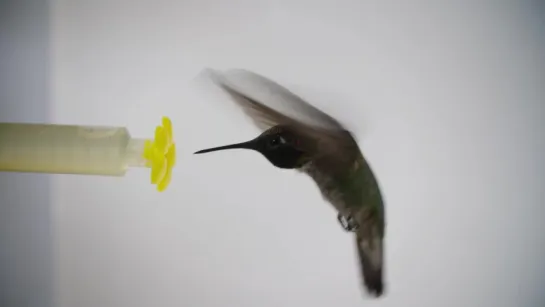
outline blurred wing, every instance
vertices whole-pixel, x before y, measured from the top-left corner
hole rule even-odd
[[[338,131],[345,131],[344,127],[333,118],[305,101],[284,87],[273,81],[255,73],[249,71],[238,69],[233,69],[223,73],[217,71],[209,70],[209,73],[213,81],[220,87],[225,90],[253,121],[259,128],[265,130],[277,124],[297,124],[321,130]]]
[[[297,125],[298,123],[291,118],[258,101],[247,94],[226,77],[225,75],[217,71],[208,70],[208,73],[214,83],[228,93],[230,97],[244,112],[260,130],[264,131],[272,127],[280,124],[287,125]]]

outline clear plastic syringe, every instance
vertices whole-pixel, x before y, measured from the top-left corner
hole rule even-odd
[[[164,191],[170,182],[172,169],[175,164],[175,145],[173,141],[171,120],[164,116],[161,125],[155,128],[155,139],[145,139],[131,138],[127,128],[123,127],[112,127],[65,125],[17,123],[0,123],[0,171],[7,172],[23,172],[69,174],[103,175],[108,176],[124,176],[129,167],[146,167],[151,168],[151,183],[157,185],[157,190]]]

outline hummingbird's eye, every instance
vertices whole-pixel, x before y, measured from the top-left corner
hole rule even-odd
[[[284,138],[280,136],[277,135],[270,139],[269,144],[272,147],[276,147],[282,144],[285,144],[286,142]]]

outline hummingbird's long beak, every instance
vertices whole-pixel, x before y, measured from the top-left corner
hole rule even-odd
[[[194,153],[195,154],[200,154],[205,153],[222,150],[233,149],[255,149],[255,142],[256,141],[253,140],[249,141],[240,143],[222,146],[206,149],[201,150]]]

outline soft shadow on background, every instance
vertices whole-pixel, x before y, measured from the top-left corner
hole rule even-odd
[[[85,1],[55,0],[2,2],[1,55],[2,120],[49,121],[57,123],[127,126],[134,137],[149,137],[164,114],[172,117],[179,160],[169,190],[159,194],[148,182],[148,170],[132,170],[123,178],[53,176],[49,185],[45,176],[1,174],[0,251],[1,306],[58,306],[62,307],[197,306],[372,306],[471,307],[537,307],[545,303],[545,223],[545,162],[545,34],[543,6],[537,1],[401,1],[395,6],[384,1],[320,0],[281,0]],[[301,174],[275,169],[256,153],[238,151],[192,156],[197,149],[246,140],[259,133],[226,98],[198,87],[194,78],[205,68],[248,68],[278,81],[350,125],[384,189],[387,217],[387,295],[379,301],[363,301],[352,237],[341,230],[331,206],[323,201],[313,183]]]
[[[49,176],[44,175],[0,173],[0,306],[12,307],[19,306],[53,306],[54,280],[53,255],[54,247],[50,189],[51,187]],[[27,122],[49,122],[50,94],[49,1],[4,0],[0,2],[0,121]]]

